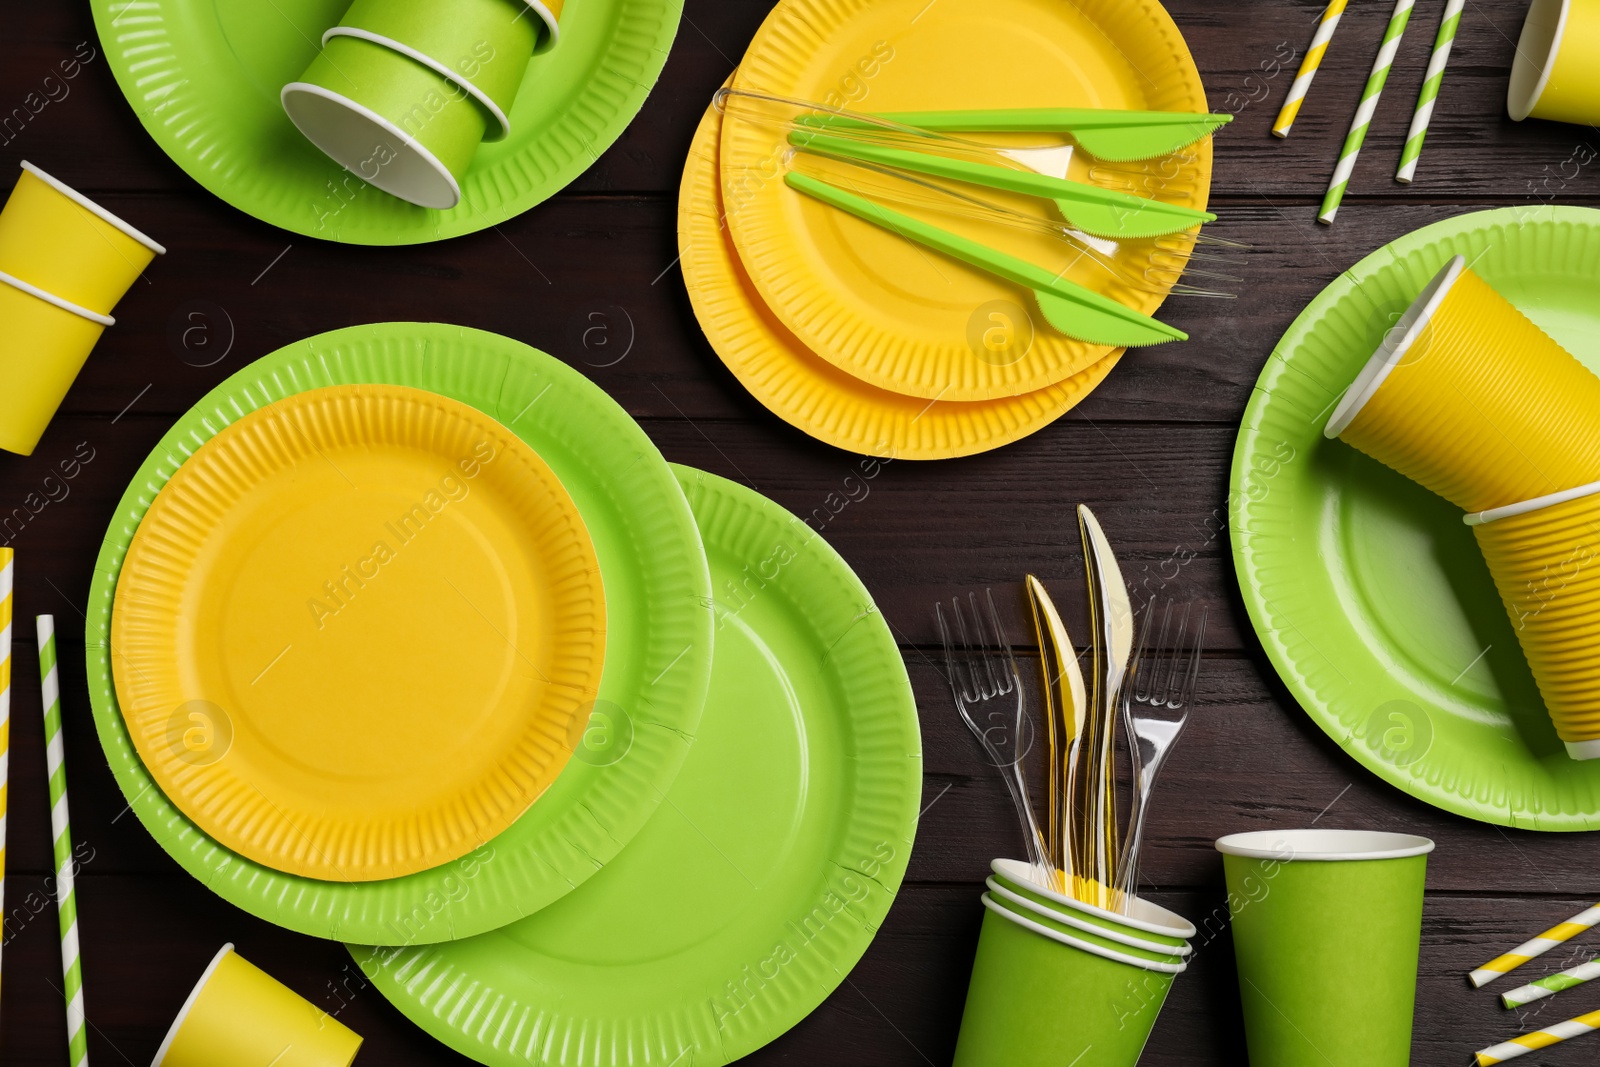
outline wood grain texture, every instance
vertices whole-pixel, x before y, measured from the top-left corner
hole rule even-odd
[[[952,1051],[981,912],[977,899],[989,859],[1020,849],[1007,794],[956,718],[936,663],[933,602],[993,585],[1016,635],[1026,632],[1015,581],[1027,570],[1046,578],[1079,633],[1083,609],[1072,504],[1094,506],[1133,580],[1202,599],[1211,607],[1213,655],[1192,726],[1175,754],[1152,815],[1146,872],[1155,898],[1203,926],[1195,968],[1178,981],[1143,1062],[1164,1067],[1242,1064],[1245,1056],[1215,837],[1233,830],[1311,824],[1413,831],[1433,837],[1413,1064],[1464,1064],[1473,1049],[1593,1007],[1593,995],[1576,991],[1513,1014],[1461,978],[1472,967],[1600,897],[1600,852],[1593,835],[1544,835],[1497,829],[1439,813],[1376,780],[1314,726],[1276,679],[1250,632],[1235,585],[1223,521],[1235,428],[1267,353],[1310,298],[1354,261],[1415,227],[1479,208],[1552,202],[1600,205],[1594,129],[1506,119],[1503,93],[1525,0],[1479,0],[1468,6],[1415,186],[1391,180],[1443,2],[1420,4],[1336,226],[1316,226],[1314,214],[1387,16],[1387,6],[1352,4],[1290,139],[1267,135],[1322,0],[1174,0],[1169,6],[1196,54],[1213,107],[1239,116],[1218,141],[1215,233],[1250,243],[1237,301],[1172,301],[1164,315],[1195,339],[1132,355],[1083,406],[1036,436],[992,455],[933,465],[890,463],[863,483],[856,458],[812,441],[763,412],[716,361],[694,321],[675,265],[675,189],[688,140],[709,96],[735,63],[771,4],[692,0],[663,79],[629,132],[565,194],[494,231],[407,250],[350,248],[282,234],[201,192],[143,133],[98,55],[60,90],[45,83],[83,43],[97,49],[87,5],[0,0],[0,177],[27,157],[98,197],[173,248],[134,290],[34,457],[0,456],[0,541],[18,548],[19,616],[53,611],[62,629],[66,730],[77,838],[87,850],[79,891],[92,1052],[97,1063],[147,1063],[191,982],[224,940],[367,1037],[358,1064],[418,1067],[466,1062],[418,1031],[362,981],[340,947],[282,932],[220,901],[176,867],[130,814],[96,746],[82,671],[81,613],[98,544],[128,479],[174,418],[230,373],[286,342],[353,323],[419,318],[491,329],[552,351],[590,376],[638,418],[668,457],[748,483],[816,524],[866,581],[903,646],[923,721],[926,807],[905,888],[866,958],[818,1011],[747,1064],[945,1065]],[[50,850],[33,646],[18,643],[0,1065],[65,1063],[54,918],[45,896]],[[1540,1054],[1543,1065],[1594,1063],[1594,1039]],[[58,97],[21,120],[12,117],[33,92]]]

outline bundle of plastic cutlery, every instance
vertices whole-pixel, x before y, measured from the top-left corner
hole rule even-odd
[[[1152,599],[1136,617],[1114,554],[1092,511],[1078,507],[1091,615],[1091,641],[1087,681],[1068,631],[1043,583],[1031,575],[1024,579],[1039,645],[1041,683],[1035,711],[1030,711],[1023,680],[991,597],[982,612],[974,596],[968,612],[957,599],[947,620],[942,604],[936,611],[957,709],[1002,775],[1016,807],[1037,882],[1093,906],[1125,913],[1136,892],[1145,824],[1156,779],[1187,721],[1199,674],[1206,619],[1204,607]],[[1119,767],[1125,767],[1131,797],[1119,805]],[[1042,790],[1042,803],[1034,803],[1033,789]]]
[[[1092,344],[1133,348],[1187,338],[1186,334],[1041,266],[910,215],[805,171],[797,162],[810,154],[895,177],[932,179],[1035,199],[1046,203],[1063,224],[974,198],[947,184],[926,183],[927,188],[946,192],[956,203],[967,198],[965,217],[1065,236],[1082,247],[1188,237],[1191,245],[1199,226],[1216,219],[1214,214],[1142,194],[1160,175],[1118,170],[1115,164],[1149,160],[1184,150],[1229,120],[1230,116],[1078,109],[1031,109],[911,112],[871,115],[765,93],[723,88],[713,101],[726,118],[781,130],[793,150],[785,180],[792,189],[1031,291],[1047,324],[1062,334]],[[1045,133],[1071,137],[1072,144],[1028,145],[987,144],[950,132]],[[1099,184],[1066,177],[1076,147],[1095,156]],[[1161,282],[1147,277],[1134,287],[1161,292]]]

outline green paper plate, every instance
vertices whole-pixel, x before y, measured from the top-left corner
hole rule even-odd
[[[351,949],[367,976],[414,1022],[461,1053],[490,1065],[714,1067],[738,1059],[780,1035],[821,1004],[862,955],[891,904],[906,869],[921,796],[920,737],[906,670],[888,628],[849,566],[806,525],[755,492],[708,474],[678,467],[710,560],[718,620],[711,692],[696,743],[662,807],[628,848],[579,891],[515,925],[471,939],[411,950]]]
[[[1529,829],[1571,831],[1600,829],[1600,763],[1569,760],[1552,726],[1476,542],[1455,507],[1339,441],[1325,441],[1321,432],[1332,406],[1419,291],[1456,254],[1592,370],[1600,367],[1600,211],[1568,206],[1481,211],[1425,227],[1367,256],[1326,288],[1295,321],[1268,360],[1242,422],[1232,469],[1230,531],[1241,590],[1256,632],[1284,682],[1318,725],[1360,762],[1394,786],[1441,808],[1477,820]]]
[[[263,357],[226,380],[180,419],[136,473],[110,524],[95,570],[87,616],[87,669],[95,720],[104,751],[130,806],[162,847],[211,890],[253,915],[312,936],[384,944],[425,944],[497,928],[542,908],[594,875],[647,821],[682,765],[698,726],[710,675],[712,644],[709,573],[692,513],[668,465],[635,422],[599,388],[555,358],[496,334],[439,324],[389,323],[350,328],[309,338]],[[325,386],[364,383],[406,385],[453,397],[497,419],[533,447],[559,476],[585,519],[600,563],[608,605],[607,657],[588,733],[558,779],[513,826],[458,861],[401,878],[362,883],[325,882],[284,874],[239,857],[203,834],[156,787],[134,749],[114,694],[107,641],[117,577],[130,540],[155,495],[192,452],[233,421],[286,396]]]
[[[563,18],[560,45],[533,60],[511,112],[512,134],[504,140],[483,145],[462,184],[463,202],[446,212],[417,207],[368,186],[325,156],[296,130],[280,105],[279,90],[302,73],[318,51],[321,35],[341,19],[349,0],[93,0],[93,14],[104,51],[120,86],[142,122],[164,151],[197,182],[236,208],[286,230],[334,241],[379,245],[415,244],[475,232],[518,215],[562,189],[598,159],[636,115],[661,71],[681,17],[682,0],[571,0]]]

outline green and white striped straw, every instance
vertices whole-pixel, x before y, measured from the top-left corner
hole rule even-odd
[[[78,931],[72,848],[65,768],[59,681],[53,616],[41,615],[36,618],[38,640],[55,870],[55,890],[57,899],[66,1008],[70,1067],[87,1067],[87,1037]]]
[[[1334,221],[1389,74],[1397,51],[1416,0],[1398,0],[1386,30],[1382,43],[1342,150],[1318,217],[1321,223],[1330,224]]]
[[[1502,995],[1503,1006],[1508,1009],[1517,1008],[1585,983],[1600,977],[1600,959],[1596,959],[1538,980]]]
[[[1396,181],[1409,184],[1413,180],[1461,18],[1465,0],[1447,0],[1445,13],[1437,35],[1427,71],[1396,175]]]

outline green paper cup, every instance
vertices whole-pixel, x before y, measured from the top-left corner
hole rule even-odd
[[[1008,912],[1099,949],[1130,955],[1142,961],[1181,964],[1193,950],[1187,945],[1175,948],[1140,941],[1132,936],[1084,922],[1071,914],[1058,913],[1041,904],[1034,903],[1008,890],[991,877],[988,881],[986,898]]]
[[[443,18],[437,2],[409,3],[398,0],[355,0],[338,25],[323,36],[324,45],[335,36],[355,36],[383,45],[433,69],[474,96],[495,121],[489,140],[499,140],[510,133],[509,114],[540,38],[550,36],[543,21],[521,0],[451,0]]]
[[[1175,976],[1185,970],[1185,964],[1145,961],[1125,953],[1099,948],[1006,910],[985,894],[985,914],[952,1067],[1060,1067],[1067,1064],[1092,1064],[1096,1067],[1134,1067],[1143,1049]]]
[[[304,135],[331,158],[368,183],[399,198],[425,208],[450,209],[460,202],[460,184],[486,132],[490,115],[468,92],[439,72],[378,43],[352,36],[333,36],[299,81],[286,85],[280,94],[285,112]]]
[[[1307,829],[1236,834],[1216,841],[1224,863],[1251,1067],[1406,1067],[1409,1063],[1427,854],[1435,843],[1414,835],[1360,831]]]
[[[1103,925],[1091,921],[1081,913],[1020,888],[1011,888],[994,875],[985,882],[991,898],[1008,910],[1028,917],[1043,916],[1049,920],[1046,925],[1059,926],[1094,943],[1129,951],[1154,953],[1156,959],[1181,960],[1193,951],[1186,941],[1176,944],[1161,942],[1129,928],[1107,923]]]
[[[1195,935],[1197,929],[1188,920],[1152,902],[1136,897],[1131,901],[1128,915],[1114,912],[1085,903],[1038,885],[1034,880],[1034,868],[1027,862],[997,858],[990,865],[995,878],[1006,889],[1061,913],[1067,913],[1103,929],[1130,934],[1144,940],[1175,949],[1186,945],[1188,939]]]

